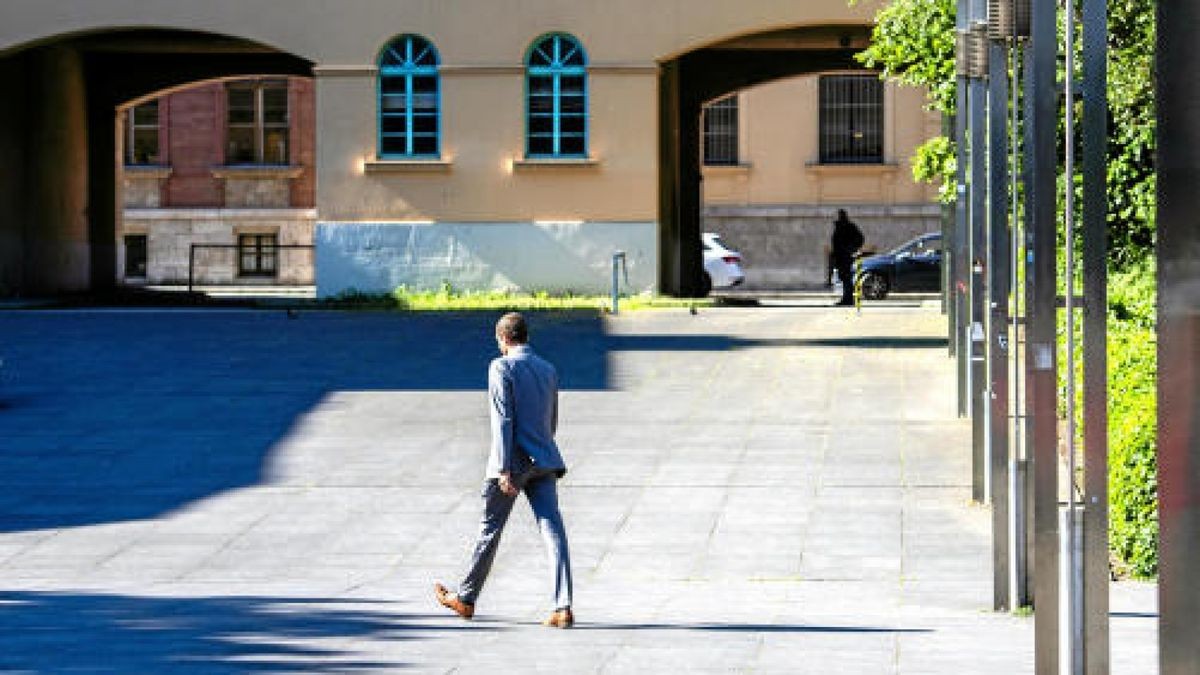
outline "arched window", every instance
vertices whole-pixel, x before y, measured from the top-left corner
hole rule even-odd
[[[551,34],[538,39],[529,50],[527,57],[527,137],[526,154],[531,157],[587,157],[587,90],[586,55],[581,44],[574,37],[563,34]]]
[[[403,35],[392,40],[382,51],[379,58],[378,83],[379,105],[379,157],[384,158],[405,158],[438,157],[440,153],[440,88],[438,71],[439,59],[435,48],[427,39],[413,35]]]

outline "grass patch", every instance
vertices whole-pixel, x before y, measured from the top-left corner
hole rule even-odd
[[[353,291],[341,294],[323,302],[326,306],[351,309],[382,309],[408,311],[577,311],[583,310],[606,311],[611,310],[611,298],[606,295],[579,295],[567,293],[496,291],[459,291],[447,285],[435,291],[398,288],[392,293],[370,294]],[[704,307],[713,306],[713,299],[685,299],[639,294],[620,297],[620,311],[636,310]]]

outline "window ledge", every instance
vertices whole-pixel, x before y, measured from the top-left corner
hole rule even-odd
[[[137,179],[162,179],[170,176],[173,170],[171,166],[167,165],[124,165],[123,169],[125,177]]]
[[[366,173],[389,173],[393,172],[402,173],[443,172],[449,171],[452,167],[452,161],[447,159],[432,158],[430,159],[377,159],[364,161],[363,168]]]
[[[299,177],[303,171],[304,167],[285,165],[226,165],[212,168],[212,175],[216,178],[261,179],[287,179]]]
[[[512,166],[516,170],[533,170],[553,168],[598,168],[602,162],[599,158],[590,157],[568,158],[534,157],[513,160]]]
[[[750,163],[739,163],[737,164],[707,164],[703,165],[703,171],[718,174],[735,174],[748,173],[754,166]]]
[[[867,173],[884,174],[893,173],[899,170],[899,165],[894,163],[863,163],[859,164],[849,163],[824,164],[814,162],[807,164],[806,169],[811,172],[820,174],[825,173],[833,174],[846,173]]]

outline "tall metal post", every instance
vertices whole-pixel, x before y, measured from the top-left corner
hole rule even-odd
[[[1085,647],[1080,671],[1093,675],[1107,675],[1110,665],[1108,535],[1107,313],[1106,225],[1107,221],[1106,151],[1107,147],[1107,0],[1082,0],[1083,97],[1082,138],[1083,184],[1082,206],[1083,210],[1083,292],[1085,299],[1083,322],[1083,430],[1084,452],[1082,549],[1083,557],[1083,634]]]
[[[957,201],[952,204],[942,204],[941,215],[943,238],[942,295],[942,310],[946,315],[949,338],[948,342],[948,356],[957,357],[957,328],[956,295],[953,267],[955,258],[955,223],[957,208]],[[956,116],[944,115],[942,121],[942,134],[949,138],[954,137]]]
[[[1020,410],[1019,444],[1023,502],[1022,509],[1024,520],[1019,533],[1024,535],[1026,570],[1026,584],[1024,590],[1027,605],[1034,605],[1037,589],[1034,580],[1036,572],[1035,556],[1037,540],[1035,534],[1035,487],[1033,465],[1033,427],[1030,422],[1032,389],[1030,377],[1033,370],[1029,340],[1030,309],[1033,305],[1034,288],[1031,280],[1033,273],[1032,246],[1035,184],[1034,179],[1034,93],[1033,61],[1034,49],[1031,41],[1027,41],[1023,49],[1022,66],[1022,105],[1024,123],[1022,127],[1023,162],[1022,181],[1024,196],[1020,246],[1022,257],[1018,264],[1024,273],[1021,277],[1020,330],[1022,352],[1017,358],[1022,388],[1018,395]]]
[[[985,396],[988,385],[986,370],[985,293],[984,280],[987,243],[986,232],[988,188],[987,171],[987,81],[973,77],[969,83],[970,193],[969,333],[971,415],[972,419],[972,499],[983,504],[988,501],[987,420],[990,411]]]
[[[1200,292],[1200,230],[1195,221],[1200,209],[1200,77],[1200,54],[1194,38],[1200,31],[1200,6],[1193,2],[1161,2],[1157,4],[1157,107],[1158,340],[1159,377],[1158,386],[1159,603],[1159,640],[1160,668],[1162,675],[1179,675],[1200,673],[1200,639],[1196,638],[1200,617],[1200,478]]]
[[[970,414],[970,391],[968,387],[969,377],[970,353],[967,329],[969,322],[967,299],[967,281],[969,273],[968,194],[967,177],[968,79],[965,73],[960,71],[956,79],[956,93],[957,111],[955,117],[956,173],[955,225],[951,263],[953,297],[955,306],[954,315],[957,320],[952,338],[958,346],[956,350],[958,370],[958,413],[960,417]],[[967,28],[970,9],[969,0],[957,0],[956,29],[961,32]]]
[[[1031,100],[1031,115],[1026,122],[1030,128],[1030,165],[1026,197],[1031,200],[1031,219],[1028,223],[1027,282],[1030,286],[1027,326],[1027,386],[1034,480],[1035,594],[1035,654],[1036,672],[1042,674],[1057,673],[1059,666],[1059,574],[1056,343],[1056,144],[1057,108],[1056,75],[1057,41],[1055,0],[1032,0],[1030,86],[1026,94]]]
[[[991,452],[990,474],[993,534],[994,608],[999,611],[1010,609],[1009,530],[1008,350],[1009,241],[1008,208],[1008,132],[1009,98],[1007,51],[1003,42],[992,42],[989,46],[988,150],[989,164],[988,273],[988,304],[990,312],[988,323],[988,379],[990,383],[988,429]]]
[[[1021,95],[1023,54],[1027,46],[1013,44],[1011,56],[1012,93],[1010,131],[1010,202],[1009,279],[1011,286],[1011,312],[1009,330],[1010,347],[1009,356],[1011,418],[1009,452],[1009,535],[1011,607],[1015,608],[1032,605],[1030,576],[1029,513],[1027,462],[1025,456],[1025,408],[1023,359],[1025,339],[1023,304],[1025,286],[1022,282],[1020,272],[1023,268],[1023,233],[1018,184],[1022,178],[1020,154],[1025,145],[1022,141],[1021,111],[1026,101]]]

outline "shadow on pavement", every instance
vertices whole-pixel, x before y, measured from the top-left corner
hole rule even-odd
[[[847,633],[852,634],[875,633],[931,633],[933,629],[918,629],[860,626],[832,626],[797,624],[684,623],[677,624],[664,623],[577,623],[573,628],[577,630],[653,630],[676,631],[727,632],[763,633]]]
[[[58,528],[151,518],[223,491],[262,483],[268,453],[332,392],[375,391],[484,391],[487,365],[496,354],[492,331],[498,313],[418,314],[362,312],[138,311],[114,312],[9,312],[0,314],[0,355],[6,362],[0,377],[0,532]],[[608,333],[603,317],[594,312],[534,313],[531,338],[536,349],[558,366],[564,390],[612,390],[610,355],[625,351],[725,351],[749,348],[815,347],[920,348],[943,346],[946,341],[921,338],[746,339],[723,335],[624,335]]]
[[[30,672],[97,671],[124,673],[268,673],[291,672],[335,673],[396,669],[407,664],[357,658],[346,648],[360,640],[399,641],[434,638],[439,633],[466,630],[503,630],[429,622],[430,615],[399,613],[380,603],[370,601],[257,597],[140,597],[104,594],[0,591],[0,631],[4,636],[4,649],[0,651],[0,672]]]

